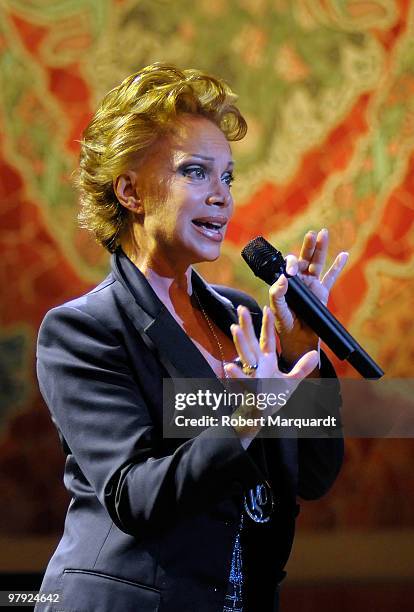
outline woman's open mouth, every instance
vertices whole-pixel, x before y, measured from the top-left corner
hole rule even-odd
[[[198,232],[208,238],[212,240],[217,242],[222,241],[224,237],[223,233],[223,229],[227,222],[227,219],[223,217],[206,217],[192,220],[192,222]]]

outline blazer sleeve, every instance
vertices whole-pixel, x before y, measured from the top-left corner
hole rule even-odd
[[[325,353],[321,350],[321,367],[320,371],[323,382],[316,398],[319,415],[325,413],[336,418],[337,426],[331,437],[321,438],[298,438],[298,493],[301,498],[307,500],[317,499],[323,496],[331,487],[337,478],[343,462],[344,452],[344,442],[342,434],[342,429],[340,409],[342,404],[340,385],[334,369]]]
[[[231,491],[238,493],[244,488],[253,486],[264,478],[259,469],[243,448],[235,431],[229,425],[226,437],[212,437],[207,430],[195,438],[184,441],[168,456],[158,456],[154,449],[157,444],[152,420],[138,384],[134,379],[125,349],[113,332],[88,313],[70,306],[62,306],[52,310],[46,315],[39,332],[37,355],[37,371],[41,392],[51,412],[52,418],[84,475],[118,527],[127,533],[134,534],[145,524],[145,528],[158,528],[181,514],[196,512],[228,496]]]

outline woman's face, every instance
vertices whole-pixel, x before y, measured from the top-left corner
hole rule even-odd
[[[185,115],[176,126],[174,133],[161,139],[136,171],[136,191],[142,210],[139,232],[139,245],[146,250],[145,256],[154,263],[173,263],[175,267],[184,268],[201,261],[213,261],[218,257],[227,226],[233,211],[233,201],[230,191],[232,179],[233,164],[230,146],[220,129],[206,118]]]

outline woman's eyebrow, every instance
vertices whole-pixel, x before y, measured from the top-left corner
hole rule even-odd
[[[216,158],[212,157],[206,156],[199,154],[189,153],[188,155],[192,157],[196,157],[204,160],[214,162]],[[236,163],[232,160],[230,160],[228,164],[229,165],[234,166],[234,163]]]

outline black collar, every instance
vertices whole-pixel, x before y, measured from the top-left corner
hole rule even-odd
[[[119,247],[112,257],[111,263],[113,276],[119,281],[121,289],[117,291],[117,297],[135,327],[151,350],[157,351],[160,359],[172,376],[186,378],[216,378],[215,374],[204,357],[161,301],[145,277]],[[238,320],[233,304],[205,282],[197,272],[192,270],[192,282],[208,315],[214,320],[227,335],[231,338],[230,325]]]

